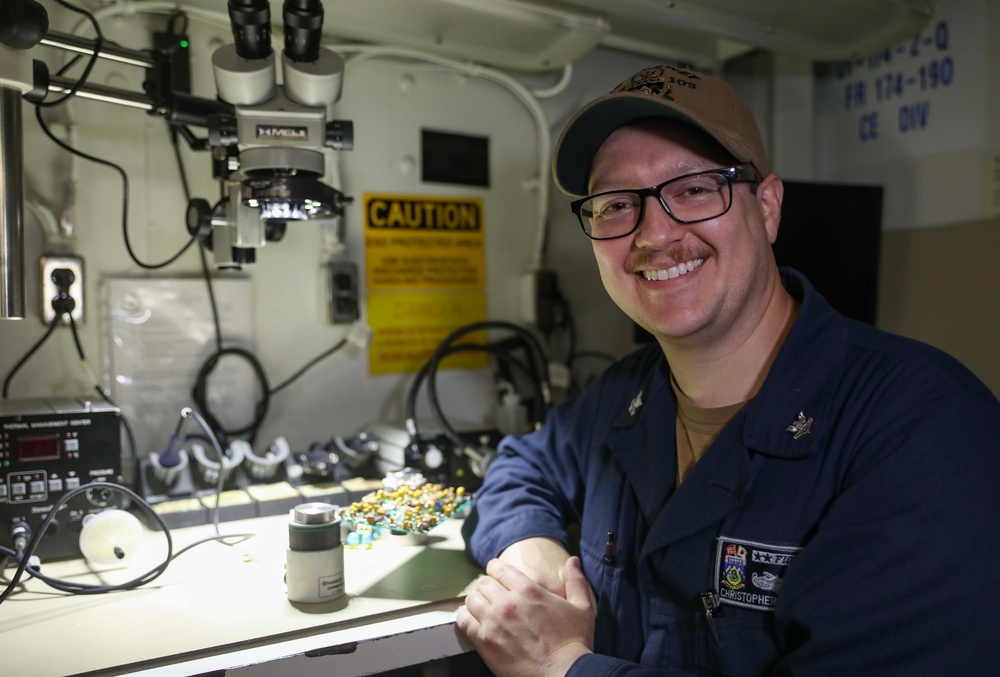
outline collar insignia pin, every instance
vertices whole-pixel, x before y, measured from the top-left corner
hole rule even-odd
[[[800,412],[796,420],[784,430],[787,432],[793,433],[793,439],[797,440],[807,434],[811,433],[811,426],[814,420],[811,416],[807,419],[803,412]]]
[[[636,412],[643,405],[642,394],[643,394],[641,390],[631,401],[629,405],[628,410],[630,416],[635,416]]]

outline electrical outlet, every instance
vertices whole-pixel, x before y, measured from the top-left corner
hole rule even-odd
[[[40,295],[41,309],[40,316],[46,325],[50,324],[57,314],[52,305],[52,300],[60,293],[57,283],[53,279],[53,273],[58,270],[69,270],[72,274],[72,280],[67,291],[76,303],[71,313],[74,323],[78,325],[83,325],[85,320],[84,275],[84,263],[82,257],[59,255],[46,255],[41,257],[40,262],[41,274]],[[63,317],[60,324],[68,324],[67,318]]]
[[[360,316],[357,265],[349,261],[330,261],[327,267],[328,281],[328,309],[330,321],[335,324],[344,324],[356,321]]]

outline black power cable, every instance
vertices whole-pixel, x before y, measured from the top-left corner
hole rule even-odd
[[[0,553],[15,559],[18,565],[6,587],[0,594],[1,604],[13,593],[25,572],[55,589],[72,594],[91,595],[138,588],[158,578],[177,557],[194,547],[210,541],[220,541],[228,545],[226,539],[239,539],[238,543],[255,535],[250,533],[218,534],[195,541],[176,552],[173,551],[173,539],[169,528],[155,509],[135,492],[118,484],[98,481],[87,484],[63,494],[46,514],[26,545],[15,550],[0,546]],[[150,570],[129,581],[114,585],[96,585],[58,579],[45,575],[30,561],[41,540],[59,512],[71,498],[97,488],[120,492],[138,505],[149,515],[164,534],[167,551],[164,559]]]
[[[347,338],[342,339],[329,349],[313,358],[290,377],[280,384],[271,389],[269,394],[273,395],[294,383],[310,369],[319,362],[343,348],[347,342]]]
[[[270,389],[264,369],[254,354],[245,349],[231,346],[222,348],[212,353],[203,364],[198,373],[192,392],[192,397],[199,410],[213,430],[229,439],[242,435],[248,435],[248,442],[253,445],[258,431],[270,406]],[[253,419],[244,426],[237,428],[225,428],[208,406],[207,390],[209,377],[218,365],[220,360],[227,356],[240,357],[249,363],[253,370],[261,387],[261,396],[255,405]]]
[[[96,34],[96,39],[92,54],[82,75],[69,91],[58,100],[47,102],[43,101],[36,103],[36,118],[43,132],[58,146],[70,153],[87,160],[111,168],[120,175],[123,187],[122,202],[122,229],[124,246],[131,260],[139,267],[148,270],[156,270],[164,268],[174,263],[198,240],[197,236],[192,236],[180,250],[164,261],[157,263],[148,263],[139,259],[132,246],[128,228],[128,217],[130,189],[128,176],[122,167],[110,161],[80,151],[70,146],[54,135],[48,127],[41,113],[41,108],[59,105],[75,95],[85,84],[105,42],[99,23],[94,16],[85,10],[71,5],[63,0],[55,0],[61,5],[86,17],[92,25]],[[64,67],[64,70],[74,63],[75,59]]]
[[[406,424],[411,446],[419,444],[415,412],[417,395],[425,381],[432,409],[445,434],[456,447],[463,449],[467,446],[445,416],[437,395],[436,379],[440,364],[449,355],[460,352],[477,350],[490,353],[507,363],[516,365],[531,377],[539,404],[536,410],[536,427],[543,421],[551,404],[551,390],[549,379],[547,356],[539,341],[530,331],[516,324],[500,321],[485,321],[467,325],[455,330],[439,343],[431,358],[422,367],[411,384],[407,394],[405,406],[407,419]],[[497,343],[455,343],[468,334],[489,329],[510,331],[521,338],[528,349],[530,363],[526,365],[511,356],[508,349]]]
[[[56,0],[56,2],[67,9],[85,16],[94,28],[96,36],[93,50],[82,75],[73,85],[68,92],[58,99],[50,102],[42,101],[35,105],[41,107],[53,107],[61,104],[75,96],[86,83],[99,57],[100,52],[104,45],[104,37],[96,18],[89,12],[84,9],[70,4],[62,0]],[[66,66],[72,65],[76,59]]]
[[[493,329],[504,330],[517,334],[528,344],[531,357],[531,364],[542,392],[542,401],[535,420],[540,423],[547,414],[552,403],[548,361],[547,355],[541,343],[535,335],[525,328],[513,323],[494,320],[488,320],[481,322],[473,323],[455,330],[440,343],[430,359],[429,376],[433,379],[437,372],[440,364],[449,348],[457,341],[468,334],[480,331]]]
[[[50,322],[46,331],[43,335],[12,368],[8,373],[4,381],[2,395],[4,400],[8,397],[10,384],[14,376],[20,369],[49,338],[64,316],[67,318],[80,362],[86,367],[86,358],[72,311],[75,302],[72,297],[67,294],[61,294],[53,302],[54,308],[58,303],[69,304],[61,306],[62,310],[58,310]],[[93,386],[98,395],[109,405],[119,410],[119,419],[128,439],[133,481],[135,487],[139,487],[138,466],[139,466],[137,448],[133,431],[127,419],[118,406],[112,401],[96,381]]]
[[[275,387],[270,387],[264,368],[253,353],[243,348],[233,347],[226,347],[218,349],[207,358],[200,369],[192,390],[192,397],[198,408],[212,429],[228,439],[247,434],[247,440],[252,446],[269,410],[271,397],[296,382],[310,369],[321,361],[342,349],[347,343],[347,339],[343,338],[327,350],[313,358],[287,379]],[[211,411],[208,402],[208,379],[224,356],[232,356],[242,358],[250,364],[257,378],[262,394],[254,408],[254,414],[250,422],[242,427],[231,429],[225,428]]]
[[[168,527],[156,511],[137,494],[126,487],[106,482],[98,482],[87,484],[67,492],[60,497],[42,520],[24,551],[12,553],[18,561],[18,567],[6,588],[0,595],[0,604],[7,599],[19,582],[26,570],[32,575],[37,575],[38,570],[30,565],[30,560],[40,541],[62,507],[73,497],[96,488],[115,490],[134,500],[145,509],[163,531],[167,545],[167,556],[162,562],[149,571],[130,581],[117,585],[91,585],[60,581],[60,590],[82,594],[91,594],[136,588],[157,578],[164,572],[173,556],[173,541]],[[7,555],[12,554],[9,550],[3,549]]]
[[[542,388],[540,382],[534,377],[531,369],[521,361],[509,354],[506,349],[495,344],[470,344],[465,343],[452,346],[442,354],[442,359],[459,352],[478,351],[489,353],[496,359],[509,365],[517,366],[519,370],[530,378],[534,386],[535,396],[539,402],[543,400]],[[449,421],[440,403],[436,380],[436,370],[432,372],[432,363],[428,362],[421,371],[422,377],[427,379],[426,387],[428,396],[428,400],[438,422],[446,436],[458,449],[466,446],[459,433]]]
[[[129,194],[129,177],[122,167],[112,162],[80,151],[70,146],[53,134],[45,122],[40,109],[36,104],[36,118],[43,132],[58,146],[70,153],[87,160],[109,168],[119,174],[122,182],[122,229],[124,245],[131,260],[140,267],[147,270],[154,270],[161,269],[174,263],[197,241],[197,236],[192,236],[186,244],[176,253],[165,261],[153,264],[147,263],[139,259],[135,253],[130,240],[128,226]]]
[[[99,383],[94,383],[94,388],[101,399],[114,408],[118,409],[121,426],[125,431],[129,446],[129,457],[132,468],[131,475],[134,489],[138,490],[141,486],[139,461],[137,446],[133,430],[127,418],[120,408],[105,392]],[[67,315],[76,349],[82,365],[86,365],[86,359],[75,321],[70,311]]]
[[[15,375],[21,368],[46,341],[61,321],[61,314],[56,314],[48,325],[47,329],[43,335],[9,371],[3,383],[2,396],[4,400],[8,397],[10,383]]]

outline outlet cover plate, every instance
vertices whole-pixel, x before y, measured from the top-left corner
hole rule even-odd
[[[85,321],[84,282],[84,263],[82,258],[77,256],[57,255],[43,255],[40,259],[41,276],[40,293],[41,312],[40,316],[45,325],[50,324],[55,316],[51,301],[58,293],[58,288],[52,280],[52,271],[62,268],[71,270],[74,275],[74,279],[69,288],[69,293],[76,302],[72,315],[74,323],[78,325],[83,325]],[[63,317],[60,324],[68,324],[67,318]]]

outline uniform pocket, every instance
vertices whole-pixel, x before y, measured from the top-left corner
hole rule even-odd
[[[724,616],[714,616],[713,621],[718,637],[718,643],[713,635],[704,614],[699,614],[696,625],[697,663],[711,674],[722,675],[726,677],[739,677],[766,674],[780,656],[774,633],[772,616],[761,613],[759,618],[747,616],[739,618],[728,618]]]
[[[600,587],[595,591],[598,612],[595,624],[595,652],[600,654],[615,655],[618,619],[616,614],[622,570],[614,567],[604,567],[600,580]]]
[[[581,545],[581,554],[585,572],[592,586],[597,603],[597,616],[595,624],[595,653],[613,655],[616,647],[618,619],[617,607],[619,603],[622,568],[604,563],[604,544],[600,544],[599,549],[595,544],[584,541]]]

